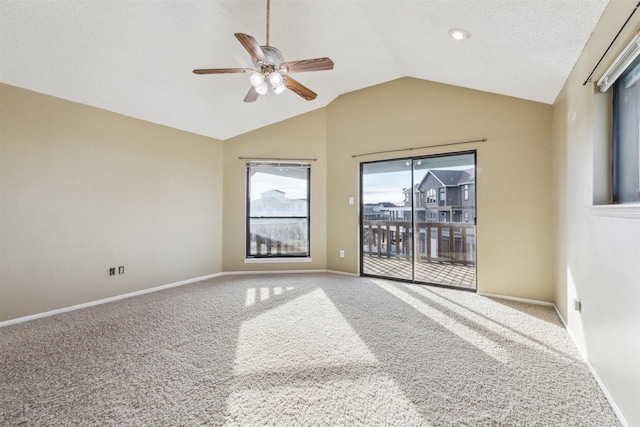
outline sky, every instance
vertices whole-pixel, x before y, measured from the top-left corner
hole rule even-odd
[[[303,199],[307,197],[307,185],[306,180],[261,173],[262,172],[258,172],[251,178],[251,200],[259,199],[261,193],[272,190],[278,190],[284,192],[286,198],[293,199]]]
[[[365,174],[362,179],[364,192],[363,199],[363,204],[372,203],[390,202],[397,204],[401,203],[404,199],[403,189],[411,186],[411,175],[410,171],[393,172],[373,174]],[[422,171],[420,181],[427,171]]]
[[[411,171],[408,170],[392,172],[364,174],[362,179],[363,183],[363,204],[389,202],[396,204],[401,204],[404,200],[404,196],[403,189],[407,188],[411,186]],[[416,169],[414,172],[414,185],[420,183],[429,169]],[[443,167],[437,169],[458,170],[463,170],[468,169],[472,165]]]
[[[404,199],[403,189],[411,186],[411,174],[410,170],[392,172],[364,174],[362,179],[364,192],[363,197],[363,204],[389,202],[396,204],[402,203]],[[307,184],[305,180],[257,172],[251,179],[251,199],[259,199],[261,193],[272,190],[278,190],[284,192],[286,198],[295,199],[302,199],[307,197]],[[427,173],[427,169],[414,170],[414,184],[419,183]],[[469,168],[469,165],[439,169],[461,170]]]
[[[401,203],[404,199],[402,189],[411,185],[410,176],[410,171],[402,171],[400,172],[395,172],[365,175],[363,181],[366,192],[364,196],[364,203],[377,203],[384,202]],[[292,178],[260,173],[256,173],[252,178],[251,185],[251,199],[259,199],[261,193],[272,190],[278,190],[284,192],[286,198],[295,199],[306,198],[306,192],[307,190],[306,181]],[[422,177],[427,171],[422,171]]]

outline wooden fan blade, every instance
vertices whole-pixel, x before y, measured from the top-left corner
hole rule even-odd
[[[259,95],[253,86],[251,86],[251,87],[246,95],[243,101],[249,103],[254,102],[258,99]]]
[[[324,57],[323,58],[319,58],[295,61],[286,62],[279,64],[279,69],[285,70],[292,73],[297,72],[319,71],[324,70],[332,70],[334,66],[333,62],[330,58]]]
[[[244,73],[256,71],[254,69],[246,68],[221,68],[219,69],[197,69],[193,70],[193,73],[198,74],[214,74],[235,73]]]
[[[294,92],[308,101],[315,99],[317,96],[317,94],[295,80],[289,76],[284,76],[284,83],[286,87]]]
[[[243,46],[247,50],[254,62],[262,61],[264,62],[268,62],[266,57],[260,46],[255,39],[251,36],[246,34],[240,33],[235,33],[234,35]]]

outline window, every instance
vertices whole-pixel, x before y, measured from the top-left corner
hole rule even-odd
[[[466,184],[464,186],[464,199],[465,201],[469,200],[469,186],[470,185]]]
[[[612,156],[613,161],[611,187],[613,191],[613,203],[635,203],[640,202],[640,134],[639,130],[640,120],[640,35],[636,34],[630,42],[621,52],[597,83],[601,92],[605,92],[613,85],[612,122],[613,133]]]
[[[429,189],[426,194],[427,198],[427,203],[430,204],[436,204],[436,190],[432,188],[433,189]]]
[[[640,202],[640,134],[639,130],[640,122],[640,57],[637,57],[626,70],[622,73],[613,86],[613,195],[614,203],[629,203]]]
[[[247,163],[247,213],[246,254],[247,258],[265,258],[310,257],[310,220],[309,216],[310,164]]]
[[[446,197],[446,192],[445,187],[441,187],[439,190],[439,194],[440,206],[445,205]]]

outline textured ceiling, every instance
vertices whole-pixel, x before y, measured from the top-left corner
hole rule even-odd
[[[296,79],[319,94],[315,101],[306,101],[289,91],[261,98],[250,105],[242,101],[249,87],[247,74],[195,75],[190,72],[195,68],[252,67],[249,56],[233,35],[237,31],[253,35],[261,45],[266,43],[266,0],[164,1],[21,1],[1,0],[0,5],[0,78],[1,82],[222,140],[322,107],[344,93],[407,76],[552,104],[607,4],[607,0],[271,0],[270,44],[282,50],[286,61],[328,56],[335,62],[335,70],[295,74]],[[459,43],[448,36],[448,30],[455,27],[467,29],[472,37]]]

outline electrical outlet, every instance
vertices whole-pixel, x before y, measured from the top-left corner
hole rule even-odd
[[[124,274],[124,266],[119,266],[118,269],[118,274]]]
[[[116,271],[115,267],[111,267],[113,268],[109,268],[109,275],[111,276],[115,275],[115,269]]]
[[[345,252],[344,250],[340,250],[339,254],[340,258],[344,258],[345,256]]]
[[[573,299],[573,306],[575,311],[581,312],[581,301],[578,299]]]

